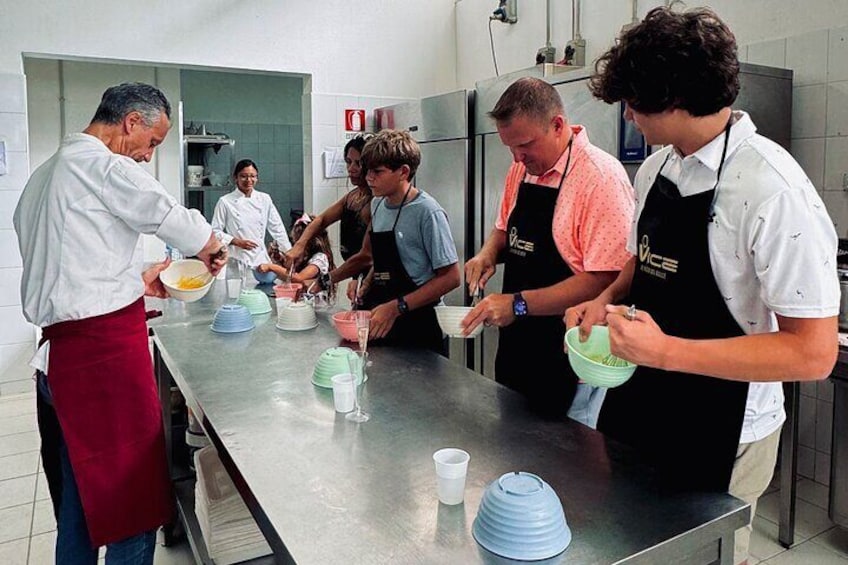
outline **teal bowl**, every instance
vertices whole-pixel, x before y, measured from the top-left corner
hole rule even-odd
[[[609,331],[607,326],[593,326],[589,338],[584,342],[579,342],[579,327],[575,326],[566,332],[565,341],[568,351],[569,362],[576,375],[584,382],[593,386],[608,388],[617,387],[631,378],[637,365],[615,357],[610,360],[610,352]]]

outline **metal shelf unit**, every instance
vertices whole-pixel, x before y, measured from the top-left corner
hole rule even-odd
[[[229,151],[229,159],[228,172],[232,170],[235,164],[235,154],[234,150],[235,140],[221,134],[207,135],[187,135],[183,135],[183,161],[185,169],[183,174],[184,196],[185,206],[197,209],[210,221],[218,198],[233,189],[230,184],[219,186],[204,185],[197,187],[186,185],[188,165],[197,165],[208,166],[208,156],[210,151],[217,153],[226,147]]]

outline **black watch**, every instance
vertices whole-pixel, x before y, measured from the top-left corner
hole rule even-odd
[[[405,314],[409,312],[409,307],[403,296],[397,297],[397,304],[398,310],[401,315]]]
[[[520,292],[518,292],[513,295],[513,312],[516,317],[522,317],[528,315],[528,309],[526,301]]]
[[[331,278],[329,273],[326,273],[319,276],[319,283],[323,290],[327,290],[331,287],[332,283],[331,282]]]

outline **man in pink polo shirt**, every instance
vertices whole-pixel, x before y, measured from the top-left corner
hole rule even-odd
[[[570,368],[563,346],[565,327],[562,318],[566,308],[597,296],[617,275],[630,256],[625,247],[634,211],[634,192],[621,162],[590,143],[585,127],[568,124],[560,95],[548,82],[530,77],[517,80],[506,89],[489,115],[494,119],[502,142],[512,151],[514,161],[507,175],[499,215],[494,228],[481,250],[465,264],[465,279],[471,294],[485,287],[500,260],[504,262],[503,294],[488,294],[463,321],[466,333],[481,323],[500,327],[495,369],[495,380],[522,393],[546,416],[560,417],[567,413],[577,390],[577,379]],[[546,367],[542,373],[527,370],[531,365]],[[592,417],[582,421],[593,424]]]

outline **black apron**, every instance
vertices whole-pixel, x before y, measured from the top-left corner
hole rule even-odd
[[[558,417],[566,415],[576,392],[577,380],[568,362],[563,345],[565,327],[561,316],[528,316],[516,317],[513,323],[499,329],[499,340],[495,363],[495,380],[525,395],[538,411],[547,417]],[[568,170],[571,154],[569,143],[569,154],[559,189],[523,181],[519,187],[515,206],[510,215],[507,226],[507,246],[504,261],[503,293],[510,293],[547,287],[560,282],[574,274],[556,248],[552,232],[552,222],[557,199]]]
[[[380,232],[371,231],[370,238],[373,261],[373,279],[367,295],[363,299],[363,308],[370,309],[413,292],[419,287],[404,268],[398,249],[395,234],[397,224],[408,194],[408,189],[399,208],[391,230]],[[445,340],[435,314],[434,308],[439,302],[434,302],[401,315],[396,318],[390,332],[383,338],[368,342],[374,345],[394,345],[426,348],[445,355]],[[384,203],[385,197],[377,206]]]
[[[607,391],[597,428],[609,436],[644,451],[657,463],[665,483],[673,488],[727,492],[739,442],[748,392],[748,383],[638,366],[632,378],[623,385]],[[648,194],[638,225],[638,254],[629,301],[650,314],[666,334],[691,339],[713,339],[739,336],[745,334],[729,311],[715,281],[710,260],[708,237],[715,197],[727,147],[730,123],[725,131],[725,144],[716,184],[711,191],[682,198],[675,183],[658,174]]]
[[[367,224],[361,219],[361,212],[364,207],[370,204],[370,198],[365,198],[364,203],[355,209],[349,206],[350,203],[347,197],[342,210],[340,221],[340,253],[343,259],[347,260],[361,249],[364,237],[367,229]],[[360,190],[356,188],[353,190]]]

